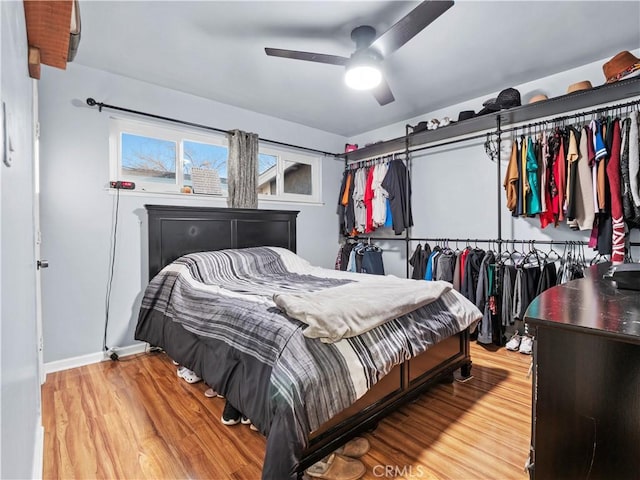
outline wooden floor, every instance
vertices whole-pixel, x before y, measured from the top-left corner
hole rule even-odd
[[[224,403],[224,399],[204,397],[204,383],[190,385],[177,377],[175,368],[165,354],[143,354],[125,358],[118,362],[107,362],[50,374],[43,388],[43,420],[45,431],[44,478],[53,479],[256,479],[260,477],[266,439],[243,424],[226,428],[219,421]],[[531,357],[502,349],[492,352],[472,342],[473,378],[466,382],[440,385],[385,419],[373,433],[367,434],[373,449],[362,459],[367,468],[366,479],[393,478],[418,479],[527,479],[523,466],[528,454],[530,433],[531,379],[526,377]]]

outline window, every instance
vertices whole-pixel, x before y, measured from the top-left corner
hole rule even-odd
[[[227,169],[228,153],[227,138],[224,134],[205,133],[124,119],[112,118],[110,126],[110,168],[111,180],[128,180],[136,183],[136,190],[158,193],[179,193],[182,186],[192,186],[192,168],[215,169],[220,179],[222,197],[228,194],[228,180]],[[290,149],[274,148],[264,142],[260,146],[258,166],[258,189],[259,199],[298,202],[321,202],[320,191],[321,179],[319,158]]]

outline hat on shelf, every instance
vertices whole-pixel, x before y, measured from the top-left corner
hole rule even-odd
[[[580,91],[592,89],[593,87],[590,81],[581,81],[570,85],[567,89],[567,94],[569,94]]]
[[[628,51],[623,51],[615,55],[615,56],[603,65],[603,71],[606,79],[606,83],[611,83],[622,80],[631,76],[637,76],[640,72],[640,59],[636,57]]]
[[[413,127],[413,133],[416,133],[427,130],[428,128],[428,123],[430,123],[426,121],[422,121]]]
[[[483,103],[483,109],[478,112],[478,116],[522,105],[521,102],[520,92],[514,88],[508,88],[501,91],[498,95],[496,99],[491,99]]]
[[[548,100],[548,99],[547,95],[543,94],[537,94],[533,96],[532,96],[528,102],[530,104],[539,102],[543,101]]]
[[[472,118],[476,115],[474,110],[466,110],[459,112],[459,113],[457,121],[459,122],[468,119]]]

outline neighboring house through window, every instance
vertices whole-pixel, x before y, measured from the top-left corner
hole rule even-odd
[[[128,180],[136,183],[136,189],[154,193],[179,193],[183,186],[193,186],[191,172],[194,167],[216,171],[220,179],[222,197],[228,193],[227,162],[228,154],[227,137],[223,134],[203,132],[119,118],[110,118],[110,180]],[[260,144],[258,167],[258,192],[260,200],[270,200],[321,203],[320,187],[321,183],[320,162],[318,158],[293,149],[274,147],[264,142]]]

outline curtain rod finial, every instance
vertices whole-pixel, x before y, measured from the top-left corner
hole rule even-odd
[[[90,106],[95,106],[97,102],[93,98],[89,97],[88,99],[87,97],[86,103]]]

